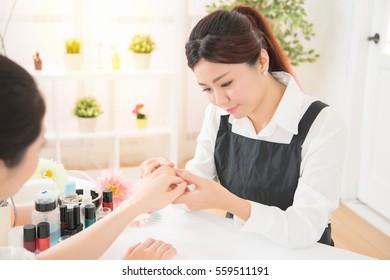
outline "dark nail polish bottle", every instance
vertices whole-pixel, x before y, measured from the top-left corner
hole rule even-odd
[[[23,227],[23,244],[24,248],[31,252],[35,253],[36,249],[36,226],[32,224],[28,224]]]
[[[104,190],[103,191],[103,205],[101,206],[106,207],[107,207],[111,209],[112,211],[113,209],[113,194],[111,190],[106,190],[108,189]]]
[[[65,234],[65,230],[67,227],[67,221],[66,217],[67,207],[66,205],[62,205],[58,208],[60,208],[60,226],[61,236],[64,236]]]
[[[67,209],[67,216],[66,214],[67,222],[67,229],[65,229],[64,234],[67,235],[73,235],[77,233],[77,230],[75,226],[74,219],[75,219],[74,210],[73,208],[69,208],[71,209]]]
[[[91,225],[96,222],[96,208],[94,204],[87,204],[85,207],[85,228],[89,227]]]
[[[75,205],[73,206],[74,214],[74,222],[77,233],[83,230],[83,224],[81,223],[80,212],[80,207],[79,205]]]

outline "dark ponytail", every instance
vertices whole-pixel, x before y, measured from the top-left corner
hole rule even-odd
[[[249,6],[244,5],[240,5],[235,7],[232,11],[218,10],[202,18],[193,29],[185,46],[188,65],[192,70],[201,58],[211,62],[231,64],[240,63],[247,63],[253,65],[259,60],[260,49],[265,48],[269,55],[269,71],[283,71],[294,75],[287,58],[275,37],[267,21],[263,15],[255,9]]]
[[[45,111],[45,106],[44,101],[37,87],[35,82],[29,73],[10,59],[0,55],[0,160],[4,161],[7,167],[11,168],[17,166],[22,160],[28,147],[37,139],[42,129],[42,122]]]

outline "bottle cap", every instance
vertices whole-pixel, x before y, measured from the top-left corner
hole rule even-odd
[[[23,240],[26,241],[34,241],[36,238],[36,226],[32,224],[28,224],[28,225],[23,226]]]
[[[76,204],[76,205],[73,206],[74,216],[74,222],[75,226],[78,226],[79,225],[81,220],[80,219],[80,206]]]
[[[95,219],[96,217],[96,208],[94,204],[87,204],[85,207],[85,219]]]
[[[66,216],[67,206],[65,205],[60,205],[59,210],[60,208],[60,222],[66,222]]]
[[[57,205],[56,198],[56,193],[53,191],[49,190],[45,190],[40,192],[39,191],[36,195],[35,200],[35,209],[40,212],[47,212],[56,209]]]
[[[50,237],[50,224],[47,222],[39,222],[37,226],[37,237],[40,238],[45,238]]]
[[[111,190],[109,190],[105,189],[104,191],[103,189],[103,202],[112,202],[113,200],[113,195]]]
[[[66,183],[65,181],[64,187],[64,191],[65,197],[70,196],[76,195],[76,183],[73,181],[67,181]]]

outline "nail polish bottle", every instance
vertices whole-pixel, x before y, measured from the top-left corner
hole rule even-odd
[[[23,247],[29,251],[35,253],[36,249],[36,226],[32,224],[28,224],[23,227]]]
[[[73,235],[77,233],[77,230],[75,226],[74,219],[75,218],[74,211],[73,207],[69,209],[67,209],[67,216],[66,214],[67,222],[67,228],[64,232],[64,234],[69,236]]]
[[[74,216],[74,220],[75,226],[77,233],[83,230],[83,223],[81,223],[80,212],[80,207],[79,205],[75,205],[73,206]]]
[[[49,248],[50,248],[50,224],[47,222],[39,222],[37,226],[37,248],[38,252],[41,252]]]
[[[96,222],[96,208],[94,204],[89,204],[85,205],[85,228],[89,227],[91,225]]]
[[[66,205],[62,205],[59,207],[60,211],[60,228],[61,236],[64,236],[65,234],[65,229],[67,228],[66,217],[67,206]]]
[[[103,202],[102,207],[107,207],[111,209],[112,212],[113,208],[113,194],[111,190],[106,190],[108,189],[104,190],[103,191]]]

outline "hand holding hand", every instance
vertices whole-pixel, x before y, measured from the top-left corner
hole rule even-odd
[[[217,182],[204,178],[198,176],[185,170],[176,169],[177,175],[184,179],[188,185],[192,184],[196,187],[192,192],[187,189],[185,193],[177,198],[172,204],[186,204],[189,209],[193,211],[215,208],[216,209],[223,209],[223,204],[227,194],[229,194],[228,190],[227,190]]]
[[[171,244],[165,243],[161,241],[157,241],[153,239],[147,239],[146,241],[137,244],[131,247],[128,251],[124,257],[124,259],[131,260],[164,260],[171,259],[175,255],[177,251]]]
[[[164,207],[173,201],[179,196],[184,193],[187,185],[186,182],[175,174],[175,170],[170,167],[164,166],[159,168],[154,172],[150,174],[136,183],[135,184],[135,191],[131,197],[131,201],[136,203],[142,207],[141,211],[145,212],[154,211],[158,210]]]
[[[162,157],[157,157],[159,158],[151,158],[146,160],[142,162],[140,166],[141,174],[141,178],[143,178],[149,175],[159,168],[163,166],[174,167],[174,164],[167,159]]]

